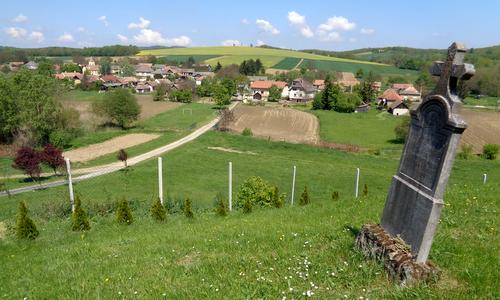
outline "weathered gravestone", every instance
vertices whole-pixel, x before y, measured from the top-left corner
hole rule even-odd
[[[431,69],[432,74],[440,77],[435,89],[416,109],[411,111],[411,122],[410,129],[397,173],[393,178],[384,209],[380,225],[365,225],[358,236],[356,243],[368,256],[383,260],[391,273],[403,280],[410,278],[424,278],[436,270],[427,260],[443,205],[443,197],[459,142],[466,124],[457,111],[461,102],[457,93],[457,81],[469,79],[475,72],[473,65],[463,63],[464,55],[466,51],[463,45],[454,42],[449,48],[446,62],[436,62]]]

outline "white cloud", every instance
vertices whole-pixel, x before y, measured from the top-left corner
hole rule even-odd
[[[262,30],[271,34],[276,35],[280,33],[280,31],[272,25],[269,21],[261,19],[257,19],[256,21],[256,25]]]
[[[225,40],[221,42],[221,45],[226,46],[241,46],[241,42],[239,40],[227,39],[229,40]]]
[[[370,35],[376,32],[375,31],[375,30],[371,28],[361,28],[360,32],[361,34]]]
[[[141,29],[140,34],[133,37],[135,41],[140,44],[154,45],[177,46],[188,46],[193,41],[187,36],[182,35],[178,37],[170,38],[163,37],[163,36],[160,32],[154,31],[150,29]]]
[[[291,25],[299,29],[300,34],[305,37],[307,38],[311,38],[315,35],[314,34],[310,27],[307,25],[306,21],[305,16],[301,15],[298,13],[294,11],[290,11],[288,14],[288,20]]]
[[[17,27],[9,27],[4,30],[8,35],[14,38],[21,38],[26,36],[27,35],[27,31],[25,29]]]
[[[100,21],[107,27],[109,24],[107,20],[107,17],[103,15],[104,16],[101,16],[97,19]]]
[[[261,40],[257,40],[256,45],[256,46],[260,46],[265,45],[265,42]]]
[[[305,17],[294,11],[292,11],[288,13],[288,21],[293,25],[297,25],[297,26],[301,25],[305,25]]]
[[[81,33],[86,32],[86,29],[84,27],[81,26],[77,28],[78,33],[79,32],[83,32]]]
[[[59,37],[58,40],[58,41],[65,42],[73,42],[74,40],[73,36],[72,35],[68,33],[65,33]]]
[[[17,23],[20,23],[25,22],[29,19],[25,16],[26,15],[20,14],[14,18],[13,21]]]
[[[128,42],[128,37],[125,36],[121,34],[117,34],[116,37],[122,42]]]
[[[335,30],[343,30],[348,31],[353,29],[357,26],[354,22],[350,22],[347,18],[340,16],[341,17],[334,16],[329,18],[328,18],[327,22],[320,25],[319,24],[318,30],[323,31],[327,31],[327,32]]]
[[[320,32],[318,36],[321,41],[330,42],[338,42],[342,40],[340,35],[338,32],[332,31],[330,32]]]
[[[42,32],[36,31],[32,31],[29,37],[30,40],[33,40],[39,43],[43,42],[44,38],[44,34]]]
[[[151,22],[150,21],[150,20],[145,19],[142,17],[139,18],[140,22],[138,23],[130,23],[128,26],[129,29],[136,29],[136,28],[140,29],[144,29],[148,28]]]
[[[241,23],[244,24],[249,24],[249,22],[246,18],[242,18],[244,19],[241,19]]]

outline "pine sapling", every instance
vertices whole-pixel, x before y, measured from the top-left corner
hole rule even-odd
[[[83,231],[90,230],[90,224],[86,213],[81,206],[81,201],[79,195],[77,195],[75,199],[75,206],[74,210],[72,214],[72,230],[75,231]]]
[[[339,195],[338,191],[335,191],[333,192],[331,197],[333,201],[335,201],[339,199]]]
[[[133,222],[133,218],[132,213],[127,201],[126,197],[123,197],[118,203],[116,213],[116,219],[118,223],[123,224],[129,225]]]
[[[216,197],[216,202],[217,200],[216,207],[216,213],[221,216],[226,216],[228,212],[228,210],[225,199],[224,198],[219,192]]]
[[[279,194],[279,190],[277,186],[274,186],[271,193],[271,204],[276,208],[281,208],[283,205],[284,200],[282,195]]]
[[[190,199],[188,198],[190,197],[186,197],[185,202],[184,200],[184,205],[183,209],[184,213],[187,218],[194,218],[194,215],[192,209],[192,204]]]
[[[24,202],[22,200],[19,205],[16,223],[16,235],[18,239],[35,239],[39,235],[39,231],[37,230],[36,226],[33,221],[29,218],[28,214],[28,210]]]
[[[363,196],[366,197],[368,196],[368,187],[366,183],[364,185],[363,192]]]
[[[166,220],[166,210],[162,203],[161,202],[159,197],[155,197],[157,198],[154,200],[150,210],[151,215],[153,219],[157,221],[162,222]]]
[[[305,186],[304,189],[303,193],[301,195],[299,200],[299,204],[300,206],[304,206],[310,203],[310,199],[308,193],[307,186]]]

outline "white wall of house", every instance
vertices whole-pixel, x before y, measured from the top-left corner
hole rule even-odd
[[[403,108],[397,108],[393,109],[393,110],[392,114],[396,116],[408,115],[409,113],[409,109]]]

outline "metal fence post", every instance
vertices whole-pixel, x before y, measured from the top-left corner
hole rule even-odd
[[[229,179],[228,195],[229,207],[229,211],[232,211],[232,162],[229,162],[229,175],[228,181]]]
[[[158,157],[158,179],[159,197],[160,201],[163,206],[164,201],[163,196],[163,181],[162,162],[162,157]]]
[[[66,165],[68,177],[68,183],[69,193],[71,205],[72,212],[74,212],[75,208],[74,203],[74,195],[72,179],[71,168],[70,160],[69,158],[65,158]]]
[[[355,198],[358,198],[359,192],[359,184],[360,170],[361,169],[357,168],[356,176],[355,191]]]

